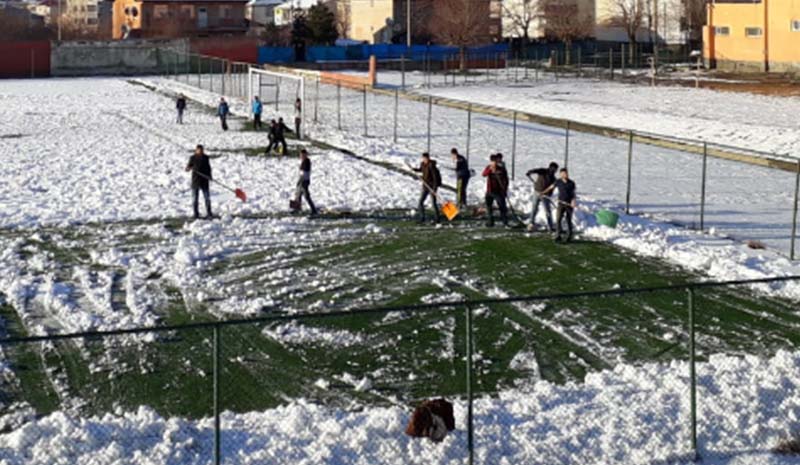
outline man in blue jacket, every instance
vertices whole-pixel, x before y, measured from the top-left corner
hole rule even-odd
[[[228,131],[227,117],[229,113],[229,108],[228,104],[224,98],[220,98],[220,102],[217,110],[217,114],[220,119],[223,131]]]
[[[258,130],[262,128],[262,119],[263,105],[258,96],[255,96],[252,105],[252,110],[254,118],[253,126],[254,125],[254,130]]]

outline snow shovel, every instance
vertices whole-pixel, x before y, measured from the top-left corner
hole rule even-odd
[[[449,201],[443,201],[444,199],[433,189],[423,180],[423,184],[429,191],[442,205],[440,208],[440,210],[449,221],[453,221],[459,213],[459,209],[453,202]],[[409,168],[413,170],[414,169],[410,164],[406,163]]]
[[[247,196],[245,192],[239,188],[232,188],[201,173],[193,169],[193,173],[194,173],[202,177],[211,182],[213,182],[219,185],[225,189],[229,191],[234,193],[236,197],[240,199],[243,203],[247,201]]]

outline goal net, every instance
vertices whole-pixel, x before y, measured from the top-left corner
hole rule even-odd
[[[300,98],[300,110],[299,115],[302,121],[300,130],[304,132],[306,117],[306,111],[305,84],[302,76],[259,69],[250,67],[248,74],[248,103],[249,112],[252,117],[252,102],[255,96],[259,97],[263,105],[264,115],[274,114],[276,118],[281,116],[291,127],[297,114],[295,108],[296,101]]]

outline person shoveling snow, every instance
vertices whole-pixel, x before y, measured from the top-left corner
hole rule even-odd
[[[301,199],[304,197],[310,208],[312,216],[317,214],[317,210],[311,198],[309,188],[310,188],[311,174],[311,160],[310,160],[306,149],[301,149],[300,154],[301,159],[300,174],[296,187],[295,196],[294,200],[290,201],[290,207],[293,212],[299,212],[302,208]]]

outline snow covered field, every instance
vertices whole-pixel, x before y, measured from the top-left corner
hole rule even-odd
[[[345,308],[369,305],[409,293],[424,302],[466,297],[467,291],[500,297],[508,292],[458,268],[458,275],[436,269],[424,247],[406,262],[368,261],[358,248],[378,247],[381,238],[409,240],[401,228],[371,222],[340,219],[323,223],[281,215],[294,189],[298,160],[248,156],[266,143],[266,135],[238,130],[243,122],[234,119],[231,132],[223,133],[209,108],[192,103],[184,126],[174,125],[171,98],[119,79],[7,81],[0,91],[0,153],[5,163],[0,178],[0,306],[13,306],[27,332],[38,334],[158,324],[169,316],[156,310],[177,303],[201,317],[249,316],[278,305],[286,312],[310,311],[343,301]],[[616,339],[613,330],[586,317],[577,306],[544,318],[538,309],[519,309],[615,370],[589,373],[585,381],[561,385],[539,380],[540,368],[532,351],[516,359],[516,366],[532,372],[530,391],[509,390],[478,402],[477,463],[683,463],[688,444],[686,414],[687,365],[677,362],[638,366],[620,363],[630,352],[605,344]],[[626,144],[578,133],[571,141],[570,165],[582,194],[577,222],[586,237],[614,243],[643,257],[663,259],[717,280],[800,273],[799,268],[772,250],[755,251],[721,235],[705,235],[658,220],[696,221],[699,184],[695,178],[698,156],[638,146],[633,209],[650,217],[623,216],[616,231],[596,226],[591,213],[604,206],[620,207]],[[464,427],[441,447],[405,438],[400,433],[408,412],[399,408],[378,408],[361,412],[294,400],[280,409],[224,416],[224,448],[233,463],[327,463],[464,463]],[[795,398],[800,377],[798,355],[784,351],[771,360],[714,356],[701,369],[701,432],[708,464],[799,463],[766,452],[797,427],[800,401]],[[0,436],[0,463],[176,463],[207,463],[212,422],[160,417],[151,411],[121,412],[87,419],[69,409],[42,418],[26,417],[24,427]],[[712,159],[707,224],[730,234],[744,232],[777,248],[786,245],[793,176]],[[391,144],[392,98],[368,95],[368,137],[362,137],[361,94],[344,92],[343,131],[336,130],[334,89],[324,86],[318,108],[323,123],[309,128],[310,136],[401,169],[426,147],[425,104],[401,102],[400,141]],[[392,211],[403,218],[416,203],[419,186],[412,178],[330,150],[312,149],[314,168],[312,193],[320,206],[331,211]],[[187,223],[190,207],[185,161],[196,143],[207,145],[216,178],[246,190],[251,199],[244,205],[227,192],[212,188],[219,221]],[[522,211],[530,209],[529,185],[519,173],[563,156],[563,134],[542,126],[520,125],[519,145],[531,149],[519,158],[511,201]],[[261,335],[285,345],[311,343],[342,349],[374,343],[371,333],[287,325],[268,328]],[[491,151],[510,153],[509,121],[475,116],[472,143],[473,168]],[[465,113],[436,108],[431,146],[443,165],[450,146],[464,147]],[[665,343],[684,336],[674,321],[659,316],[650,320],[657,330],[631,325],[630,332]],[[460,227],[420,229],[426,238],[447,234],[452,242],[486,241],[503,234]],[[160,78],[141,80],[163,92],[179,91],[212,106],[219,96]],[[781,332],[795,320],[781,308],[782,315],[765,317],[777,330],[746,341],[770,347],[789,339]],[[430,326],[443,336],[441,359],[456,359],[454,320]],[[758,288],[765,295],[800,299],[800,285],[789,284]],[[480,202],[483,181],[475,178],[470,193],[472,203]],[[591,367],[577,349],[568,363]],[[721,336],[707,335],[707,349],[723,345]],[[110,378],[126,374],[110,360]],[[291,90],[281,110],[290,118]],[[234,101],[234,111],[245,114],[244,102]],[[458,404],[457,416],[463,423],[464,405]],[[741,188],[757,184],[759,192]],[[56,382],[60,396],[68,391]],[[129,442],[107,438],[140,438]],[[765,298],[765,305],[783,306]]]
[[[507,391],[494,398],[479,399],[475,405],[475,459],[478,464],[576,465],[593,463],[646,465],[655,464],[690,465],[687,364],[673,363],[635,367],[620,365],[616,369],[589,375],[582,384],[556,385],[542,381],[525,391]],[[343,411],[298,401],[280,408],[244,414],[225,413],[222,417],[222,448],[223,464],[308,464],[351,465],[464,464],[466,460],[465,404],[456,403],[457,429],[441,444],[407,438],[403,432],[408,416],[407,408],[374,406],[363,411]],[[716,357],[699,366],[700,435],[702,463],[713,465],[800,465],[800,458],[769,453],[800,422],[800,355],[781,352],[771,359]],[[212,463],[213,419],[194,421],[177,418],[164,418],[144,407],[134,412],[117,412],[93,418],[79,418],[60,412],[31,421],[15,431],[0,435],[0,462],[6,465],[47,465],[55,463],[130,464],[142,465],[171,464],[179,465]]]

